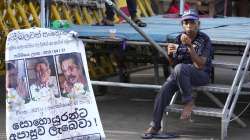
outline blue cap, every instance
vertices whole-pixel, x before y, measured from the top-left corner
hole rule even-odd
[[[186,20],[190,20],[188,19],[193,20],[199,20],[199,15],[193,10],[187,10],[189,11],[184,11],[184,13],[181,18],[181,21]]]

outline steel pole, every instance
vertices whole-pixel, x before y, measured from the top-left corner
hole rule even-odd
[[[46,16],[45,11],[45,0],[40,0],[40,15],[41,27],[44,28],[46,27],[46,17],[45,14]]]
[[[51,11],[50,13],[51,0],[44,0],[46,1],[45,4],[45,19],[46,21],[45,26],[46,28],[50,27],[50,15]]]
[[[184,6],[185,0],[180,0],[179,7],[180,11],[179,9],[179,14],[180,16],[183,15],[184,11]]]
[[[227,4],[228,6],[228,2],[229,1],[225,0],[224,5],[224,17],[228,16],[227,15],[227,6],[228,8]]]

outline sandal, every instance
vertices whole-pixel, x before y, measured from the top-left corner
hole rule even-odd
[[[156,129],[152,127],[149,128],[145,131],[147,132],[144,132],[141,136],[142,139],[151,139],[153,138],[158,139],[162,139],[175,138],[180,137],[175,133],[159,133],[159,130]]]
[[[134,19],[133,21],[140,27],[146,27],[147,25],[147,24],[139,19]]]
[[[146,133],[146,132],[142,134],[141,137],[143,139],[152,139],[153,137],[154,136],[150,133]]]

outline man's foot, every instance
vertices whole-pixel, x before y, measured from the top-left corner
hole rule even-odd
[[[104,26],[114,26],[114,22],[111,20],[105,18],[103,19],[102,19],[101,23],[97,23],[97,25]]]
[[[187,102],[184,106],[184,108],[181,114],[181,115],[180,119],[183,120],[190,120],[191,119],[191,115],[194,104],[194,102],[192,101]]]
[[[140,27],[146,27],[148,25],[146,23],[137,18],[132,18],[133,21]]]
[[[146,133],[157,134],[160,130],[161,129],[157,129],[153,127],[148,128],[145,132]]]
[[[151,127],[147,129],[141,136],[142,139],[150,139],[154,137],[152,136],[159,134],[160,129],[157,129],[153,127]]]

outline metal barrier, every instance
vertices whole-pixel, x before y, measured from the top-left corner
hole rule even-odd
[[[3,75],[5,70],[4,65],[4,54],[5,48],[4,50],[5,42],[6,38],[9,32],[16,29],[21,29],[33,27],[41,27],[40,17],[39,19],[40,11],[40,0],[0,0],[0,35],[1,33],[0,42],[1,47],[0,50],[0,75]],[[105,7],[104,0],[51,0],[50,10],[51,20],[66,20],[74,24],[91,24],[100,23],[102,19],[105,15]],[[89,67],[92,78],[102,77],[96,73],[102,73],[106,72],[105,69],[111,69],[111,66],[107,66],[103,65],[105,61],[110,60],[109,56],[103,54],[101,58],[102,62],[101,67],[96,68],[96,67],[90,65]],[[153,15],[152,9],[150,5],[150,0],[146,0],[144,1],[138,0],[138,16],[144,16]],[[117,4],[121,8],[120,2],[126,4],[125,0],[119,0]],[[120,21],[116,15],[116,22],[120,22]],[[115,67],[113,70],[108,70],[115,72]],[[91,46],[96,48],[96,45]],[[140,11],[144,11],[143,13]]]

